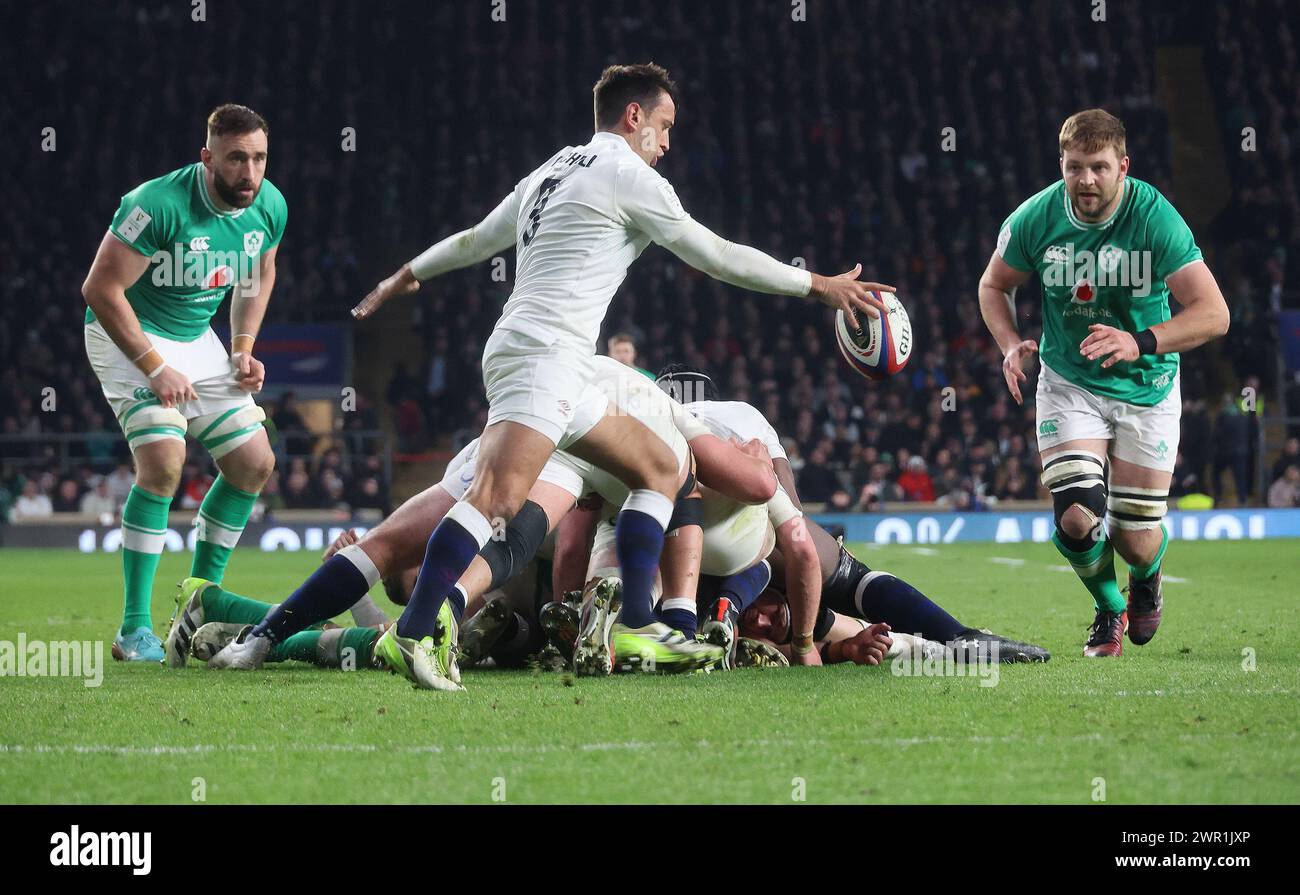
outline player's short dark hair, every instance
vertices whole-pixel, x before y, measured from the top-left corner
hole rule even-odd
[[[593,88],[595,125],[597,130],[610,128],[617,124],[629,103],[639,103],[648,113],[656,106],[664,92],[678,104],[677,86],[671,79],[666,69],[654,63],[627,65],[611,65],[604,70]]]
[[[670,363],[661,368],[656,378],[656,384],[677,401],[684,404],[705,400],[719,400],[720,396],[717,388],[713,381],[704,371],[692,365],[683,363]]]
[[[1063,123],[1059,136],[1059,148],[1062,156],[1067,149],[1088,154],[1100,152],[1112,146],[1121,160],[1126,156],[1126,130],[1120,119],[1100,108],[1095,108],[1073,114]]]
[[[207,120],[207,138],[231,135],[243,135],[260,129],[269,136],[269,127],[262,116],[246,106],[228,103],[219,106],[210,113]]]

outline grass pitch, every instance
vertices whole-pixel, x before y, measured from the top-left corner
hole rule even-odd
[[[393,802],[760,802],[933,803],[1092,803],[1102,788],[1108,803],[1300,803],[1300,665],[1296,540],[1265,542],[1175,542],[1168,553],[1165,622],[1153,642],[1114,661],[1084,660],[1079,654],[1092,614],[1089,598],[1049,545],[857,546],[868,565],[904,576],[967,623],[1041,643],[1055,654],[1048,665],[1003,667],[996,687],[981,687],[975,678],[906,678],[881,668],[759,669],[682,677],[625,676],[596,680],[527,672],[466,672],[464,694],[420,693],[393,676],[372,671],[342,672],[289,663],[249,674],[120,665],[106,658],[120,616],[119,557],[60,551],[0,551],[0,640],[105,640],[106,671],[99,689],[72,678],[0,678],[0,803],[273,802],[354,803]],[[240,550],[231,563],[227,587],[269,601],[281,600],[312,569],[315,556]],[[187,574],[189,554],[165,554],[159,574],[153,616],[161,634],[171,613],[169,585]]]

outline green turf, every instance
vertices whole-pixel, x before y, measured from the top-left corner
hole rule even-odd
[[[685,677],[630,676],[596,680],[523,672],[468,672],[465,694],[418,693],[396,677],[371,671],[326,671],[293,662],[252,674],[109,664],[101,688],[65,678],[0,679],[0,802],[189,802],[202,781],[208,802],[489,802],[502,794],[508,802],[790,802],[801,787],[809,802],[1090,803],[1102,777],[1107,802],[1300,802],[1297,541],[1173,543],[1166,571],[1187,581],[1166,585],[1166,621],[1153,642],[1114,661],[1083,660],[1079,653],[1092,610],[1085,594],[1049,545],[951,545],[932,548],[870,547],[858,551],[871,566],[900,573],[967,622],[1043,643],[1055,653],[1050,664],[1003,668],[997,687],[980,687],[973,678],[905,678],[885,668],[761,669]],[[110,639],[120,612],[119,557],[68,552],[0,551],[0,639]],[[313,567],[314,555],[237,552],[226,584],[248,595],[280,600]],[[172,583],[184,575],[189,555],[166,554],[157,580]],[[171,602],[160,584],[154,604],[155,625],[163,631]],[[1256,671],[1242,669],[1246,649],[1254,650]]]

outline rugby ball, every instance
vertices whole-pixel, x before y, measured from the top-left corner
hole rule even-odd
[[[909,318],[905,309],[893,293],[871,293],[883,300],[888,311],[873,319],[860,311],[856,314],[862,330],[854,329],[843,310],[837,310],[835,317],[835,333],[840,352],[851,368],[868,379],[879,381],[899,372],[907,365],[912,349],[912,332]]]

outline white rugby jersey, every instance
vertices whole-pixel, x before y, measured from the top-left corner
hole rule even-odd
[[[548,344],[558,343],[594,356],[600,330],[609,304],[631,265],[651,241],[668,244],[679,238],[690,219],[668,181],[641,159],[620,135],[598,131],[587,145],[567,147],[525,178],[506,201],[517,207],[516,231],[517,265],[515,286],[497,326],[519,332]]]
[[[684,406],[687,413],[695,416],[715,435],[722,438],[735,437],[744,442],[757,438],[764,444],[772,458],[788,459],[776,432],[760,411],[746,402],[732,401],[696,401]],[[684,429],[689,439],[694,436]]]

